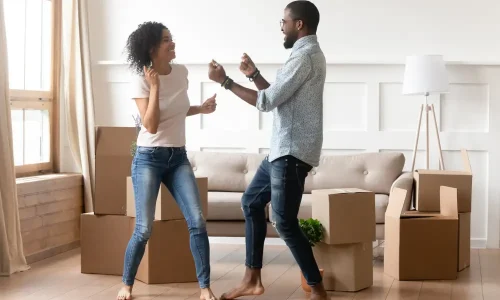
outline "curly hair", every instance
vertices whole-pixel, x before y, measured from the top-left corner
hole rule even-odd
[[[168,28],[161,23],[155,22],[146,22],[139,25],[135,31],[131,33],[127,40],[126,46],[127,56],[127,61],[133,71],[139,74],[143,74],[143,70],[144,66],[150,66],[152,62],[151,58],[150,51],[158,47],[162,40],[163,34],[163,30]]]

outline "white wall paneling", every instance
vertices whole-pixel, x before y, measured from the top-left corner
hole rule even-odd
[[[321,152],[322,155],[349,155],[358,154],[366,152],[366,150],[362,149],[327,149],[323,148]]]
[[[441,126],[442,130],[446,132],[488,132],[488,126],[489,118],[488,114],[489,100],[489,84],[480,84],[460,83],[458,84],[450,84],[450,93],[442,95],[441,102],[441,117],[442,121]]]
[[[246,103],[233,98],[231,94],[222,90],[220,84],[211,82],[202,82],[202,91],[201,102],[217,93],[217,114],[201,115],[201,129],[215,130],[220,131],[225,131],[229,130],[237,132],[247,131],[256,129],[255,124],[259,122],[259,114],[257,110]],[[236,82],[246,87],[252,87],[248,82]]]
[[[402,82],[394,83],[382,82],[384,83],[380,83],[380,129],[384,131],[416,131],[418,126],[418,118],[420,109],[422,104],[425,103],[425,96],[406,96],[401,93],[402,89]],[[430,95],[428,98],[428,104],[434,104],[436,112],[436,116],[439,125],[439,104],[439,99],[437,95]],[[425,131],[425,110],[422,117],[421,131]],[[432,124],[432,118],[429,124]],[[399,113],[394,113],[395,111]]]
[[[366,131],[367,125],[367,83],[345,82],[329,82],[325,84],[324,91],[324,97],[331,100],[329,101],[325,101],[324,106],[323,123],[324,121],[324,129],[328,131]]]

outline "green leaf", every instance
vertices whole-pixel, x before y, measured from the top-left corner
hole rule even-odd
[[[135,156],[136,148],[137,148],[135,140],[134,143],[133,141],[130,148],[130,152],[132,157]]]
[[[309,242],[309,244],[313,247],[324,238],[324,229],[320,221],[316,219],[308,218],[310,219],[299,219],[299,225]]]

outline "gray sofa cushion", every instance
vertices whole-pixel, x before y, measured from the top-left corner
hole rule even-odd
[[[236,192],[208,192],[208,197],[209,205],[207,220],[211,221],[212,220],[228,221],[231,220],[244,220],[243,213],[241,209],[241,199],[242,193]]]
[[[375,152],[350,155],[321,155],[319,167],[313,169],[306,178],[305,193],[311,193],[312,190],[319,189],[344,188],[359,188],[381,194],[389,194],[392,184],[401,174],[404,166],[405,158],[402,153],[394,152]],[[243,192],[250,183],[265,155],[253,153],[223,153],[192,151],[187,154],[196,176],[201,177],[208,177],[208,191],[235,192]]]
[[[195,152],[188,152],[188,156],[194,172],[197,177],[208,177],[208,191],[234,192],[244,192],[246,188],[250,183],[265,156],[264,154],[246,153],[227,153],[205,152],[193,151]]]
[[[209,205],[207,220],[212,221],[244,221],[244,217],[243,212],[241,208],[241,198],[244,193],[234,192],[208,192],[208,197]],[[268,217],[268,209],[266,206],[265,210],[266,216],[266,220]]]
[[[343,188],[357,188],[366,190],[381,194],[389,194],[393,182],[401,175],[405,162],[405,158],[402,153],[394,152],[385,152],[381,153],[366,153],[351,155],[321,156],[319,167],[313,169],[306,179],[305,189],[305,193],[311,193],[312,190],[322,189]]]

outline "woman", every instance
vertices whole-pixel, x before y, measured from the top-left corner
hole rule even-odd
[[[216,107],[215,95],[199,106],[191,106],[187,95],[188,83],[186,66],[170,64],[175,57],[175,44],[169,31],[162,23],[147,22],[140,25],[129,37],[127,42],[128,60],[132,69],[139,74],[132,82],[132,97],[136,102],[142,121],[142,126],[137,139],[137,149],[132,165],[132,179],[134,188],[136,211],[136,225],[125,254],[123,281],[124,285],[119,292],[117,300],[130,299],[134,280],[148,240],[151,233],[156,201],[161,183],[165,184],[177,202],[187,222],[190,236],[190,245],[201,290],[200,300],[216,300],[209,286],[210,278],[209,243],[196,182],[185,148],[185,122],[186,116],[202,113],[207,114],[214,112]]]

